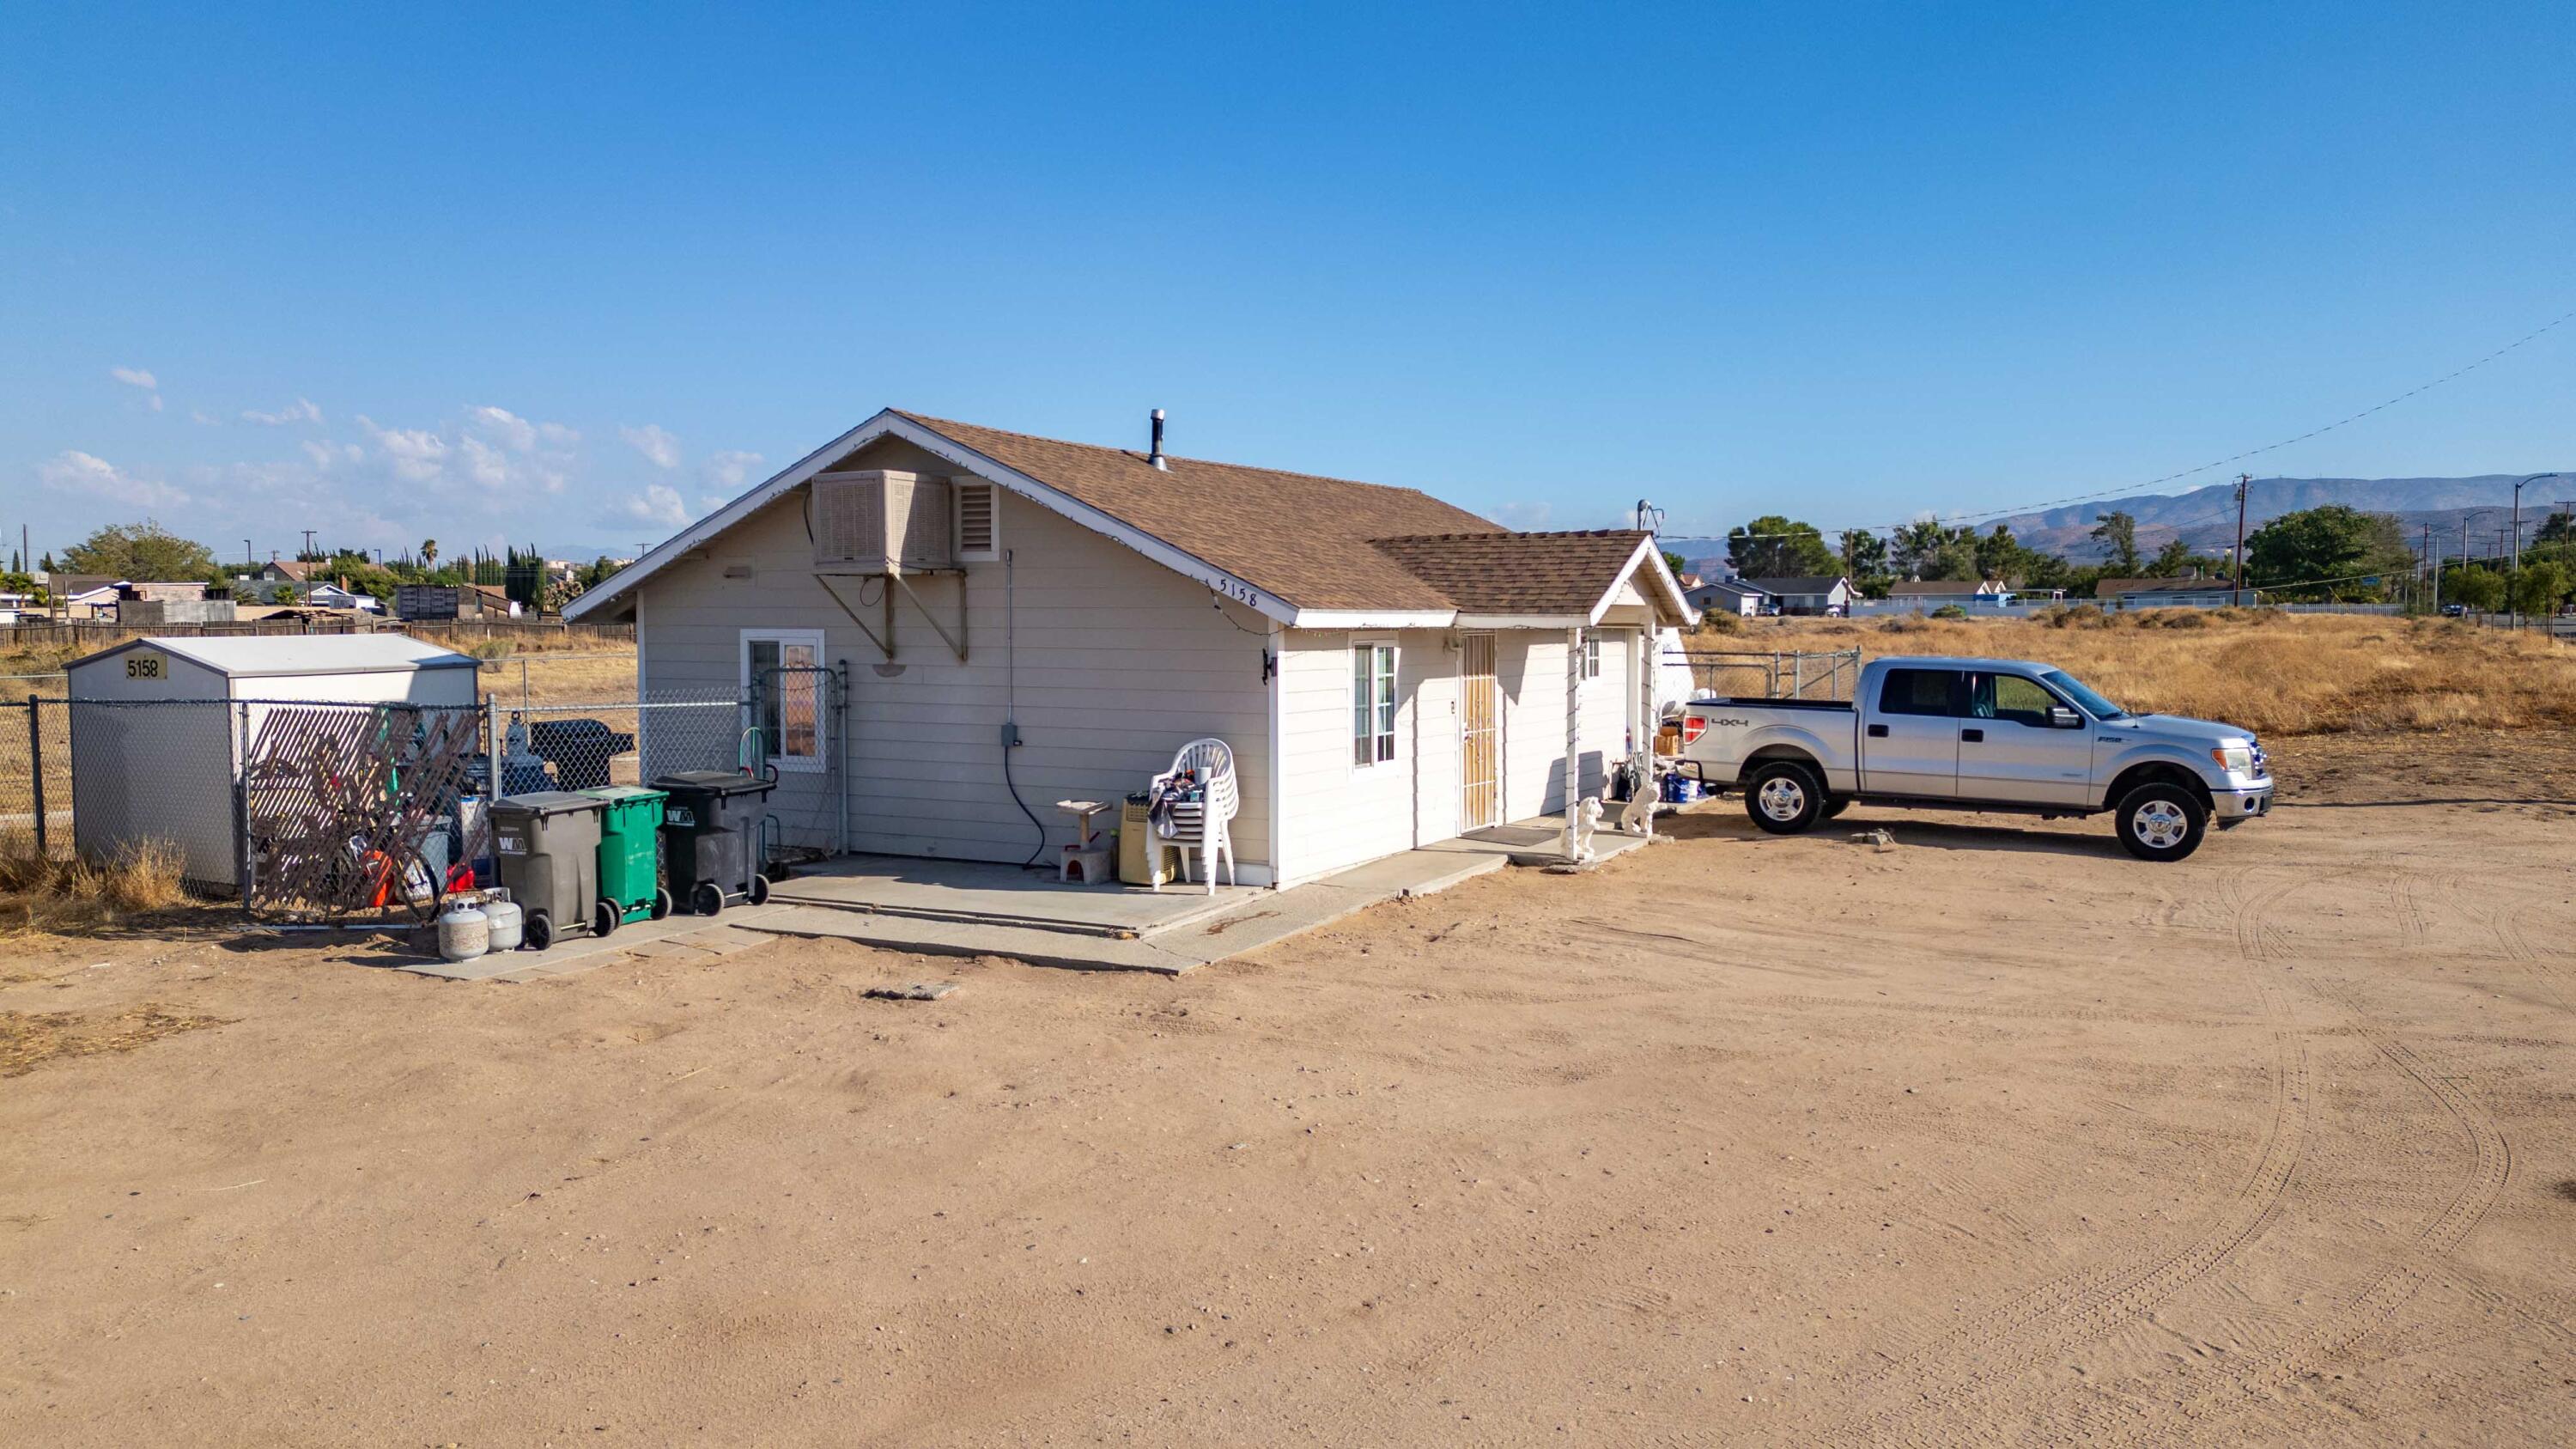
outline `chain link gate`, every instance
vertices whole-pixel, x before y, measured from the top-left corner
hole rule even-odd
[[[849,835],[847,755],[848,677],[846,665],[787,665],[756,672],[744,708],[744,725],[737,765],[776,782],[763,825],[765,860],[804,864],[847,852]]]

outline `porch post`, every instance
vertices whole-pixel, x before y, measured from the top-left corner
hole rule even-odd
[[[1578,863],[1577,822],[1581,773],[1580,756],[1580,709],[1584,662],[1584,628],[1577,626],[1569,629],[1567,634],[1566,717],[1566,748],[1562,764],[1564,819],[1562,834],[1562,855],[1567,863]]]
[[[1654,835],[1655,811],[1660,802],[1659,783],[1655,777],[1657,732],[1660,722],[1656,712],[1656,690],[1659,661],[1657,649],[1658,629],[1652,620],[1639,628],[1635,653],[1637,675],[1632,682],[1638,727],[1633,738],[1637,780],[1636,789],[1641,793],[1644,809],[1641,834],[1650,841]]]

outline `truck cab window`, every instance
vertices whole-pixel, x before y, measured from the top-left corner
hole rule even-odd
[[[2037,682],[2021,676],[1995,674],[1975,676],[1973,717],[2006,720],[2034,728],[2052,728],[2051,711],[2061,703]]]
[[[1960,674],[1955,670],[1897,669],[1888,671],[1878,706],[1882,714],[1945,717],[1957,715]]]

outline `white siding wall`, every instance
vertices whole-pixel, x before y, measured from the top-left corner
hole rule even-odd
[[[1498,669],[1504,700],[1504,818],[1519,819],[1564,810],[1566,640],[1563,631],[1511,631],[1499,635]],[[1579,711],[1581,738],[1579,795],[1598,795],[1604,788],[1608,772],[1626,753],[1633,629],[1601,630],[1602,674],[1584,682]]]
[[[880,673],[881,654],[815,579],[800,493],[769,507],[643,586],[637,625],[646,691],[739,686],[742,629],[821,628],[827,661],[851,665],[849,808],[854,850],[1002,861],[1027,858],[1037,836],[1003,783],[1000,729],[1011,712],[1004,564],[967,564],[967,660],[961,664],[918,609],[898,592],[895,621],[898,672]],[[1016,557],[1016,714],[1023,743],[1010,757],[1019,796],[1046,826],[1048,858],[1071,837],[1058,798],[1119,799],[1168,766],[1178,746],[1203,735],[1224,738],[1235,752],[1244,802],[1232,828],[1247,884],[1268,880],[1268,693],[1261,676],[1267,621],[1231,604],[1220,611],[1205,588],[1013,494],[1000,498],[1000,545]],[[829,775],[785,774],[773,804],[782,818],[830,823]],[[913,587],[952,634],[957,631],[957,579],[917,578]],[[897,448],[872,449],[856,466],[917,467],[948,476],[954,467]],[[876,629],[882,616],[875,580],[836,579],[838,589]],[[727,566],[750,568],[749,578],[724,578]]]
[[[1459,806],[1458,674],[1461,658],[1445,631],[1294,631],[1284,633],[1281,686],[1286,822],[1282,843],[1284,880],[1302,880],[1457,834]],[[1356,764],[1353,649],[1358,642],[1390,640],[1397,644],[1398,709],[1396,759],[1363,767]]]

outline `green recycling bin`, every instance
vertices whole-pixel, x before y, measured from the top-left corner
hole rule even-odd
[[[601,930],[603,934],[617,924],[667,917],[673,908],[672,896],[660,885],[657,846],[667,792],[634,786],[606,786],[575,792],[603,802],[597,860],[599,888],[603,901],[617,910],[617,920]]]

